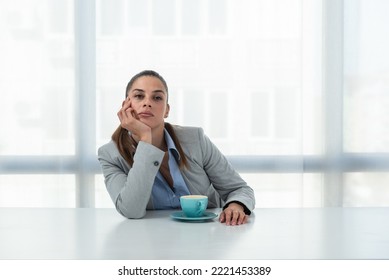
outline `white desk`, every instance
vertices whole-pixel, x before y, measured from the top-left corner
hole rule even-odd
[[[144,219],[136,220],[129,220],[122,217],[113,209],[40,209],[18,208],[0,208],[0,259],[389,259],[389,208],[324,208],[302,209],[256,209],[248,224],[241,226],[229,227],[219,223],[216,219],[209,222],[191,223],[177,221],[170,218],[171,211],[150,211]],[[213,210],[218,213],[220,209]]]

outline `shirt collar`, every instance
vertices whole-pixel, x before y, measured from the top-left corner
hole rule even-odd
[[[167,147],[169,151],[171,151],[176,160],[179,161],[180,159],[180,155],[175,145],[173,140],[170,135],[166,129],[164,129],[164,135]]]

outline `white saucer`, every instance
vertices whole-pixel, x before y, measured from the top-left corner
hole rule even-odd
[[[204,221],[208,220],[213,219],[218,216],[217,215],[216,213],[210,212],[205,211],[202,217],[187,217],[182,210],[178,212],[175,212],[170,215],[173,219],[175,219],[187,221]]]

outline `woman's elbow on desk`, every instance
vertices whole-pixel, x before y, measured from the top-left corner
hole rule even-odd
[[[143,210],[140,208],[133,208],[129,209],[123,206],[123,204],[119,201],[117,201],[115,207],[116,205],[116,210],[123,216],[129,219],[139,219],[143,218],[146,214],[146,210],[144,208]]]
[[[120,214],[126,218],[131,219],[142,219],[146,214],[146,210],[140,211],[129,211],[121,209],[117,207],[116,209]]]

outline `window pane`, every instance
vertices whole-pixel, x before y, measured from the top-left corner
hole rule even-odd
[[[343,206],[348,207],[389,207],[389,173],[384,172],[372,173],[365,173],[357,172],[355,173],[346,173],[344,176],[344,197]]]
[[[100,174],[95,176],[95,207],[98,208],[114,208],[114,204],[109,195],[105,185],[104,182],[104,178],[102,174]]]
[[[275,118],[275,135],[276,139],[291,140],[296,143],[300,143],[301,139],[297,135],[297,129],[301,124],[297,121],[302,121],[297,116],[301,115],[298,106],[299,101],[299,97],[297,94],[297,90],[293,88],[277,88],[275,92],[275,102],[276,106],[274,114]]]
[[[209,28],[211,34],[223,34],[226,32],[227,14],[227,3],[229,2],[222,0],[208,0],[209,8],[208,16]]]
[[[0,175],[0,207],[71,207],[71,208],[76,206],[75,175],[21,175]]]
[[[152,4],[153,4],[152,12],[153,31],[154,35],[174,35],[176,30],[175,29],[176,8],[176,4],[175,0],[167,0],[161,1],[157,0],[153,0]]]
[[[200,19],[201,13],[200,7],[201,5],[201,1],[195,0],[183,0],[185,1],[181,1],[182,5],[182,33],[186,35],[192,35],[199,34],[201,25],[200,26],[201,21],[201,17]]]
[[[254,189],[256,201],[256,207],[259,208],[284,207],[322,207],[322,195],[323,181],[322,174],[312,174],[308,173],[300,174],[285,174],[247,173],[245,174],[241,174],[248,184],[248,185]]]
[[[389,120],[388,110],[389,106],[389,38],[388,34],[389,18],[387,14],[389,7],[389,2],[384,0],[364,1],[354,1],[346,0],[345,5],[345,58],[344,75],[345,111],[344,118],[345,122],[344,139],[344,144],[346,152],[389,152],[389,132],[388,128]]]
[[[147,1],[141,0],[129,0],[128,3],[128,21],[130,28],[146,28],[148,24],[148,14],[147,10],[148,8]]]
[[[209,114],[209,121],[210,125],[208,129],[210,136],[216,139],[220,138],[225,139],[228,135],[229,124],[231,115],[228,114],[229,110],[228,106],[229,104],[229,97],[227,93],[223,92],[211,92],[210,95],[209,105],[208,110]]]
[[[205,114],[204,93],[199,91],[193,90],[187,90],[182,93],[183,105],[182,103],[183,112],[182,110],[183,116],[183,122],[190,126],[204,126]],[[177,96],[172,96],[171,99],[177,98]],[[173,108],[174,111],[180,108]]]
[[[75,154],[74,133],[74,109],[75,105],[74,90],[75,86],[74,77],[74,33],[73,2],[64,0],[56,2],[58,6],[54,7],[50,1],[30,1],[16,0],[14,1],[1,1],[0,6],[1,13],[0,20],[1,31],[0,36],[0,74],[1,78],[0,87],[2,94],[0,106],[0,126],[2,130],[2,136],[0,140],[0,152],[4,155],[64,155]],[[62,9],[62,15],[57,17],[52,16],[58,13],[58,7]]]
[[[100,87],[100,90],[98,92],[96,116],[97,130],[96,132],[97,136],[96,146],[99,147],[107,142],[110,138],[113,133],[120,124],[119,117],[118,119],[117,112],[119,111],[121,103],[123,102],[125,95],[125,84],[122,88],[111,86],[113,87]]]
[[[251,123],[251,127],[252,137],[270,138],[270,118],[271,120],[270,111],[271,106],[270,99],[270,94],[267,92],[256,92],[251,95],[251,114],[252,118],[250,118]]]
[[[68,9],[71,7],[71,1],[69,0],[64,0],[60,1],[48,1],[48,7],[49,25],[50,31],[54,33],[54,32],[61,33],[65,33],[69,31],[69,27],[68,20],[72,18],[72,10]]]
[[[100,5],[98,11],[100,15],[100,33],[107,35],[115,35],[123,33],[124,19],[124,4],[123,0],[115,0],[114,4],[109,0],[100,0]]]

